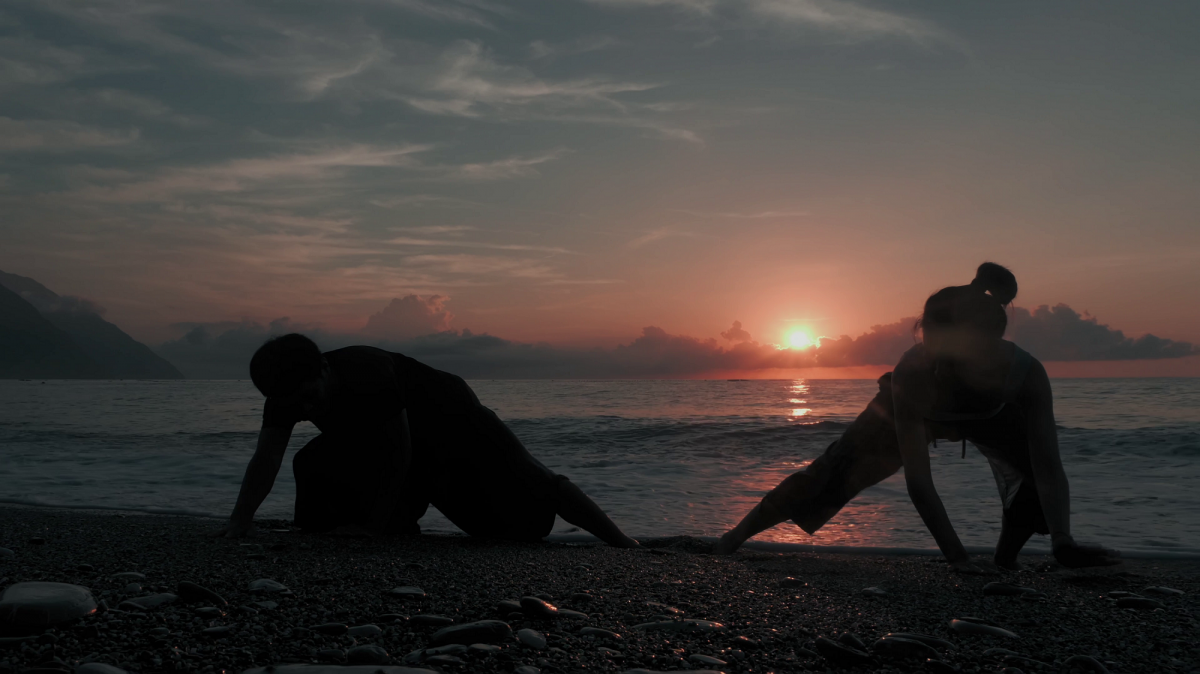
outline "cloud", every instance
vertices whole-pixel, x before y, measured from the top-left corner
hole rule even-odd
[[[485,108],[501,112],[536,104],[554,107],[579,107],[599,103],[607,107],[623,109],[623,105],[614,98],[616,94],[644,91],[655,88],[655,84],[613,81],[598,77],[552,80],[537,77],[523,67],[498,63],[487,52],[481,43],[463,40],[450,46],[441,54],[428,77],[418,84],[420,91],[401,97],[415,108],[434,114],[479,116]]]
[[[690,232],[679,232],[664,228],[659,228],[650,231],[643,235],[630,240],[626,245],[630,248],[637,249],[649,244],[672,237],[679,236],[690,236]]]
[[[66,120],[18,120],[7,117],[0,117],[0,152],[35,151],[67,152],[124,145],[135,142],[140,134],[136,128],[122,131],[100,128]]]
[[[853,37],[865,38],[891,36],[906,38],[918,42],[941,38],[945,34],[928,22],[842,0],[749,0],[748,5],[751,12],[768,20],[804,25]]]
[[[805,349],[785,349],[755,341],[738,320],[720,336],[732,344],[724,347],[714,339],[672,334],[657,326],[646,326],[635,339],[610,349],[585,349],[509,341],[497,336],[450,329],[453,316],[445,309],[446,298],[439,295],[423,297],[413,294],[392,300],[383,310],[371,316],[362,332],[334,333],[281,318],[266,325],[250,322],[176,325],[185,334],[157,349],[190,377],[211,378],[230,376],[242,377],[251,354],[267,337],[291,331],[307,332],[326,350],[361,342],[407,354],[432,366],[470,378],[608,378],[691,377],[719,373],[893,365],[918,342],[913,330],[915,317],[876,326],[857,337],[820,338],[818,346]],[[1200,354],[1196,345],[1148,335],[1134,339],[1062,304],[1016,311],[1009,337],[1044,361],[1177,359]]]
[[[927,21],[845,0],[590,0],[593,4],[620,7],[671,7],[687,13],[727,22],[748,16],[777,29],[810,28],[855,39],[897,37],[919,42],[950,39],[946,32]]]
[[[449,298],[441,295],[434,295],[423,298],[414,293],[401,298],[395,298],[381,311],[370,316],[362,334],[372,338],[384,340],[399,340],[449,330],[453,316],[444,306]]]
[[[719,335],[728,341],[736,343],[751,341],[751,336],[749,332],[743,329],[741,322],[735,320],[729,330],[721,333]]]
[[[326,350],[344,345],[328,338],[319,325],[297,323],[284,316],[265,325],[254,321],[205,323],[177,323],[172,328],[183,333],[181,337],[161,344],[155,350],[174,365],[189,378],[210,379],[249,379],[249,359],[267,338],[293,332],[302,332],[317,340]]]
[[[483,163],[470,163],[455,167],[449,172],[450,176],[473,180],[494,180],[538,175],[538,171],[533,167],[557,158],[563,152],[554,152],[528,158],[514,157]]]
[[[1126,337],[1123,332],[1098,322],[1097,318],[1086,313],[1080,314],[1064,303],[1051,307],[1043,304],[1032,311],[1022,308],[1014,309],[1007,337],[1020,345],[1037,358],[1048,361],[1087,361],[1155,359],[1176,358],[1200,354],[1200,348],[1190,343],[1162,338],[1149,334],[1136,338]]]

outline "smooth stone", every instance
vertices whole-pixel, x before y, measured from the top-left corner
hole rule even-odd
[[[423,589],[413,586],[400,586],[384,591],[389,596],[406,600],[421,600],[425,598],[426,594]]]
[[[871,657],[866,653],[862,651],[823,637],[817,637],[815,644],[818,653],[825,658],[836,664],[849,665],[864,665],[873,664]]]
[[[1085,655],[1073,655],[1066,659],[1064,663],[1064,668],[1075,668],[1096,674],[1109,674],[1108,668],[1093,657]]]
[[[414,623],[420,625],[442,627],[453,624],[454,620],[448,616],[425,614],[414,615],[410,619],[410,623]]]
[[[167,604],[173,603],[178,599],[178,595],[167,593],[161,593],[142,597],[134,598],[121,602],[121,605],[131,604],[144,610],[151,610]]]
[[[345,658],[345,651],[341,649],[321,649],[316,652],[316,657],[322,660],[342,662]]]
[[[0,596],[0,634],[23,634],[43,631],[48,628],[80,619],[97,611],[98,606],[90,590],[81,586],[63,583],[45,582],[23,582],[9,586]]]
[[[953,650],[956,647],[949,641],[933,636],[915,633],[889,633],[882,638],[892,637],[906,639],[920,642],[937,649]]]
[[[1147,593],[1156,594],[1163,596],[1181,596],[1185,594],[1184,591],[1173,588],[1162,586],[1148,586],[1142,590]]]
[[[998,636],[1010,638],[1019,638],[1018,635],[1010,631],[996,626],[964,619],[952,619],[949,625],[952,630],[960,634],[971,635],[994,636]]]
[[[137,594],[143,592],[143,587],[141,584],[134,582],[126,585],[122,590],[122,592],[128,595]]]
[[[520,599],[521,610],[528,616],[537,619],[552,619],[557,617],[559,611],[556,607],[542,599],[532,596],[525,596]]]
[[[390,658],[387,652],[381,647],[372,645],[360,645],[348,650],[346,654],[347,662],[354,664],[379,665],[385,665],[390,662]]]
[[[819,654],[806,648],[802,647],[797,647],[795,650],[796,655],[805,658],[816,658],[821,656]]]
[[[557,612],[558,617],[573,620],[585,620],[589,618],[588,614],[568,609],[563,609],[559,608]]]
[[[1108,596],[1112,598],[1132,597],[1140,596],[1135,593],[1123,590],[1113,590],[1108,592]]]
[[[985,657],[999,659],[1008,662],[1015,660],[1021,663],[1040,668],[1051,666],[1046,663],[1037,660],[1024,654],[1004,648],[991,648],[984,651],[982,655]]]
[[[727,664],[727,662],[714,657],[701,654],[693,654],[688,657],[688,661],[699,663],[697,664],[722,666]]]
[[[788,577],[780,581],[779,586],[785,589],[800,589],[808,587],[808,583],[799,579]]]
[[[271,664],[271,666],[248,669],[240,674],[439,674],[432,669],[388,666],[381,667],[376,664],[358,664],[358,666],[342,666],[342,664]]]
[[[111,578],[118,581],[145,581],[145,575],[139,572],[121,572],[112,575]]]
[[[476,643],[495,643],[511,640],[513,634],[511,628],[507,623],[496,620],[483,620],[444,628],[436,632],[430,637],[433,645],[460,644],[468,645]]]
[[[94,565],[84,563],[77,565],[76,569],[81,572],[89,573],[95,571]]]
[[[606,647],[599,647],[596,651],[609,657],[618,658],[623,658],[624,654],[618,650]]]
[[[341,636],[346,634],[349,629],[347,625],[338,623],[328,623],[324,624],[316,625],[309,628],[311,631],[332,636]]]
[[[6,548],[0,547],[0,558],[10,558],[15,557],[15,552],[10,549]]]
[[[683,611],[677,608],[673,607],[657,602],[651,601],[647,601],[645,605],[663,614],[672,615],[683,615]]]
[[[516,636],[518,641],[525,646],[539,650],[544,649],[547,644],[545,637],[536,631],[528,628],[525,628],[517,631]]]
[[[503,651],[501,647],[496,645],[481,643],[477,643],[475,644],[471,644],[468,648],[469,651],[485,655],[489,655]]]
[[[408,664],[418,664],[428,657],[439,655],[459,655],[465,653],[469,650],[468,647],[458,644],[453,644],[434,648],[421,649],[410,653],[403,658],[403,661]]]
[[[373,638],[383,634],[383,629],[373,624],[350,627],[346,632],[348,636],[356,638]]]
[[[578,634],[581,636],[594,636],[592,637],[614,640],[621,639],[620,635],[612,631],[600,628],[587,626],[581,629]]]
[[[1038,591],[1034,589],[1020,586],[1011,583],[995,581],[987,583],[983,588],[983,594],[986,596],[1019,596],[1025,594],[1031,594]]]
[[[866,644],[856,634],[847,632],[840,635],[837,639],[838,642],[861,651],[866,651]]]
[[[127,674],[126,670],[113,666],[102,663],[93,662],[79,665],[74,671],[74,674]]]
[[[891,636],[879,639],[873,644],[872,649],[875,653],[888,658],[903,659],[911,658],[924,660],[940,658],[940,653],[930,646],[920,641]]]
[[[593,596],[585,592],[576,592],[571,595],[569,599],[572,603],[589,603],[594,600]]]
[[[33,537],[28,539],[28,543],[32,545],[43,545],[46,543],[46,539],[42,537]]]
[[[700,633],[721,631],[727,628],[723,624],[712,621],[693,619],[675,620],[645,623],[633,626],[634,630]]]
[[[940,660],[933,659],[925,661],[924,669],[934,674],[961,674],[961,670],[955,666]]]
[[[234,627],[226,625],[227,626],[215,626],[204,629],[200,632],[205,636],[212,637],[220,637],[228,635],[234,631]]]
[[[261,609],[266,610],[272,610],[278,608],[279,604],[274,601],[267,600],[265,601],[258,601],[254,602],[254,605]]]
[[[285,592],[289,589],[282,584],[272,579],[259,579],[249,583],[248,588],[249,592],[253,594],[271,594]]]
[[[864,588],[860,591],[860,595],[872,597],[880,597],[887,596],[887,592],[881,588],[874,586]]]
[[[225,616],[225,612],[218,608],[214,607],[202,607],[194,610],[194,613],[199,616],[206,619],[217,619]]]
[[[503,615],[508,615],[515,612],[522,612],[522,608],[520,602],[515,600],[503,600],[497,603],[497,612]]]
[[[409,617],[401,614],[388,613],[379,615],[373,619],[378,622],[388,623],[398,621],[407,621]]]
[[[458,665],[465,664],[465,661],[456,656],[450,655],[436,655],[428,658],[424,661],[428,664],[436,665]]]
[[[1116,603],[1119,608],[1131,608],[1141,610],[1151,610],[1159,608],[1165,608],[1164,604],[1157,600],[1141,597],[1123,597],[1118,599]]]
[[[207,602],[216,606],[223,606],[227,605],[227,601],[217,593],[195,583],[188,581],[180,581],[177,586],[177,590],[176,594],[186,603],[190,603]]]
[[[541,670],[539,668],[527,665],[522,665],[517,667],[513,669],[513,674],[541,674]]]

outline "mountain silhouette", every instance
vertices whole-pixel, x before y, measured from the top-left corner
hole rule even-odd
[[[102,317],[98,308],[90,302],[78,298],[60,296],[33,279],[0,271],[0,286],[30,307],[86,356],[95,369],[91,370],[78,370],[81,374],[4,374],[0,368],[0,376],[72,378],[109,377],[128,379],[180,379],[184,376],[170,363]],[[0,312],[4,326],[9,327],[8,313]],[[79,367],[75,360],[68,360],[63,363],[76,363],[73,367]],[[12,351],[13,357],[20,356],[20,351]],[[11,304],[10,300],[3,305],[7,308]]]
[[[29,302],[5,287],[0,286],[0,378],[103,378],[112,376],[110,372],[99,365],[66,333],[54,325]]]

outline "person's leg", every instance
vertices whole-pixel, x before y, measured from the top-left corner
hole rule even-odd
[[[296,486],[296,496],[294,516],[294,524],[306,532],[327,532],[345,523],[347,500],[340,477],[341,470],[337,459],[338,449],[327,435],[317,435],[295,454],[292,463]]]
[[[559,501],[557,513],[564,520],[587,531],[612,547],[627,548],[636,548],[641,546],[638,542],[624,533],[595,502],[590,499],[580,488],[568,479],[560,479],[559,484]]]
[[[881,481],[895,473],[902,466],[894,429],[889,372],[878,380],[880,391],[841,436],[804,469],[786,478],[774,489],[732,529],[723,535],[713,547],[714,554],[731,554],[752,536],[790,519],[811,535],[815,533],[860,491]]]
[[[1035,532],[1034,528],[1014,523],[1012,518],[1006,512],[1002,518],[1002,530],[994,554],[994,563],[999,567],[1010,570],[1019,570],[1021,566],[1017,560],[1018,553]]]
[[[750,538],[791,518],[788,515],[774,507],[766,497],[732,529],[724,534],[714,545],[712,553],[722,555],[731,554]],[[796,473],[786,479],[776,490],[783,488],[788,481],[798,477],[804,477],[803,473]]]

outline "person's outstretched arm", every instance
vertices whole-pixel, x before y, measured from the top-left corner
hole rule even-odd
[[[985,569],[972,563],[966,550],[956,533],[937,492],[932,478],[924,418],[912,402],[903,393],[903,387],[907,383],[898,371],[893,376],[893,396],[895,408],[895,425],[908,493],[913,504],[948,562],[958,571],[969,573],[985,573]]]
[[[1031,465],[1040,501],[1051,535],[1052,551],[1057,560],[1065,566],[1072,567],[1101,566],[1119,563],[1117,552],[1094,545],[1081,545],[1075,542],[1070,532],[1070,496],[1069,483],[1061,459],[1057,438],[1057,430],[1053,410],[1052,391],[1048,375],[1041,363],[1034,360],[1027,377],[1022,404],[1025,408]]]
[[[637,541],[627,535],[608,517],[606,513],[585,494],[579,487],[569,480],[563,478],[559,483],[559,505],[557,514],[566,521],[579,527],[598,537],[602,541],[611,546],[623,548],[634,548],[641,547]]]
[[[260,431],[255,452],[247,466],[237,501],[228,524],[215,534],[229,537],[239,537],[247,535],[251,531],[254,515],[271,490],[283,460],[292,430],[290,427],[263,427]]]

